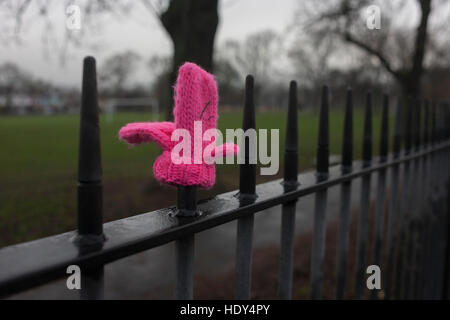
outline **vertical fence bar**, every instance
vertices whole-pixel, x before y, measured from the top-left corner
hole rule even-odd
[[[282,218],[281,229],[280,252],[279,287],[278,294],[280,299],[291,299],[292,295],[293,250],[294,248],[295,222],[296,204],[297,200],[282,204]],[[297,85],[295,81],[291,81],[289,92],[289,102],[287,118],[286,136],[284,166],[284,179],[283,184],[285,193],[296,189],[298,185],[298,128],[297,105]]]
[[[351,179],[341,184],[341,201],[339,223],[339,234],[337,254],[336,275],[336,299],[344,299],[347,277],[347,267],[348,249],[349,237],[350,213]],[[353,154],[353,101],[352,90],[348,88],[347,94],[344,125],[342,149],[342,162],[341,171],[343,175],[347,174],[352,172]]]
[[[85,253],[101,249],[104,241],[102,214],[102,174],[98,102],[97,93],[96,63],[94,57],[85,57],[83,65],[82,93],[79,150],[78,177],[78,235],[75,241],[81,253]],[[103,299],[103,281],[104,269],[102,265],[86,270],[82,270],[82,280],[80,294],[81,299]]]
[[[441,288],[442,278],[441,280],[442,247],[443,217],[443,200],[442,175],[443,177],[442,166],[443,162],[448,161],[448,160],[443,159],[442,150],[433,153],[434,184],[433,195],[434,193],[433,206],[434,223],[433,230],[433,262],[434,260],[431,294],[432,299],[441,299]],[[434,143],[437,146],[442,143],[442,110],[438,104],[436,104],[433,111],[434,113],[433,121]]]
[[[414,225],[415,229],[413,245],[413,272],[410,298],[415,299],[418,295],[419,286],[420,264],[424,250],[423,245],[422,211],[423,197],[424,187],[423,183],[424,173],[424,163],[425,165],[424,156],[416,159],[417,174],[418,176],[416,186],[416,197],[415,220]],[[417,108],[417,115],[416,140],[416,152],[420,152],[423,148],[423,137],[422,133],[423,127],[422,112],[423,106],[423,102],[419,101]]]
[[[420,277],[421,287],[421,294],[420,298],[427,299],[427,295],[428,275],[430,271],[430,263],[431,265],[430,257],[431,245],[430,240],[431,232],[431,207],[429,204],[431,189],[430,182],[432,181],[431,176],[431,154],[427,154],[424,158],[425,167],[424,180],[424,189],[425,189],[423,201],[423,207],[422,207],[424,219],[424,250],[422,272]],[[431,124],[431,110],[429,101],[426,101],[424,108],[424,147],[429,153],[431,142],[431,130],[430,132]]]
[[[251,293],[252,246],[254,218],[254,213],[238,219],[237,234],[236,263],[236,284],[235,293],[236,299],[250,299]],[[246,205],[253,202],[256,198],[256,163],[255,146],[251,146],[249,142],[249,138],[245,138],[244,143],[244,163],[240,165],[240,190],[238,195],[241,205]],[[245,102],[243,122],[243,130],[255,129],[255,109],[253,95],[254,81],[253,76],[248,75],[246,79],[245,96]]]
[[[435,196],[434,192],[435,178],[435,170],[434,165],[435,157],[435,153],[431,153],[428,158],[428,162],[429,172],[428,170],[429,177],[427,185],[429,191],[427,195],[428,215],[428,235],[427,240],[428,256],[427,271],[425,275],[426,278],[424,291],[425,291],[425,299],[431,299],[432,293],[432,275],[434,266],[434,262],[432,261],[434,252],[434,245],[433,241],[434,237],[434,221],[435,217],[434,212],[434,200]],[[430,148],[434,147],[435,143],[435,104],[432,100],[429,111],[430,112],[429,127],[429,144]]]
[[[438,170],[436,169],[438,156],[435,152],[431,156],[431,173],[430,186],[431,190],[430,199],[431,230],[430,239],[430,267],[427,279],[428,286],[427,291],[427,298],[432,299],[436,298],[436,268],[437,250],[436,246],[437,240],[436,231],[436,227],[439,222],[437,215],[437,181],[439,174]],[[438,143],[436,120],[436,103],[433,101],[431,111],[431,140],[432,146],[436,146]]]
[[[404,197],[406,202],[404,208],[405,212],[404,221],[405,225],[404,228],[404,238],[403,255],[402,259],[403,263],[403,271],[401,275],[401,282],[402,286],[401,297],[403,299],[407,299],[410,292],[410,287],[411,273],[413,273],[412,262],[412,250],[413,228],[414,210],[415,184],[417,179],[415,161],[416,160],[412,160],[409,165],[409,184],[404,186],[404,187],[408,189],[408,198]],[[411,119],[410,136],[411,152],[415,152],[415,146],[416,120],[416,100],[412,98],[410,99]]]
[[[374,259],[374,265],[381,267],[381,259],[383,236],[383,230],[386,199],[386,169],[382,169],[378,171],[377,199],[376,204],[375,227]],[[386,93],[383,97],[383,101],[381,125],[380,135],[379,162],[381,164],[387,162],[389,142],[389,97]],[[373,289],[371,292],[371,299],[377,299],[379,290]]]
[[[439,218],[439,228],[438,237],[439,241],[438,246],[439,250],[438,269],[438,276],[436,298],[441,300],[442,295],[444,275],[446,244],[447,237],[446,234],[446,211],[446,206],[447,202],[446,199],[447,193],[445,167],[449,160],[447,159],[445,150],[440,150],[438,154],[439,156],[439,163],[438,167],[440,175],[439,176],[439,212],[438,210]],[[445,130],[446,126],[445,121],[445,110],[444,103],[441,103],[439,111],[440,113],[439,118],[439,140],[440,144],[445,143]]]
[[[443,156],[443,152],[441,149],[437,154],[438,161],[437,166],[437,170],[439,173],[437,181],[437,213],[437,239],[436,246],[438,251],[436,265],[437,263],[436,274],[436,288],[435,299],[441,299],[442,287],[443,265],[443,260],[444,242],[443,237],[444,229],[443,231],[444,217],[444,207],[443,164],[444,160]],[[437,111],[437,138],[438,144],[442,143],[444,139],[443,134],[443,118],[442,110],[443,112],[442,104],[439,104]]]
[[[401,205],[401,212],[398,212],[401,216],[399,220],[399,237],[396,260],[395,283],[394,297],[397,299],[401,298],[402,289],[404,285],[403,281],[405,248],[404,248],[406,240],[406,231],[410,198],[409,188],[410,182],[410,162],[406,161],[403,166],[403,177],[401,187],[402,194]],[[412,132],[412,102],[411,98],[408,98],[408,103],[406,109],[406,117],[404,135],[404,156],[408,156],[411,152]]]
[[[193,300],[193,284],[194,280],[193,276],[195,248],[195,234],[190,234],[175,241],[176,259],[176,280],[175,297],[179,300]],[[179,219],[188,219],[198,215],[196,204],[196,196],[197,186],[177,186],[177,208],[176,217]]]
[[[367,174],[362,177],[360,212],[357,237],[357,259],[356,272],[355,295],[355,299],[362,299],[364,294],[366,267],[366,260],[368,236],[369,213],[370,203],[370,191],[371,175]],[[371,92],[367,93],[365,113],[364,127],[362,163],[363,168],[371,167],[372,155],[372,101]]]
[[[422,292],[421,287],[422,287],[423,261],[425,254],[425,234],[426,230],[424,201],[427,189],[426,186],[426,155],[419,158],[419,179],[417,187],[417,197],[416,201],[418,202],[416,210],[417,210],[416,216],[416,237],[415,250],[416,252],[414,266],[415,264],[415,273],[413,283],[413,293],[412,298],[417,299],[421,297]],[[426,134],[423,133],[426,131],[426,123],[428,115],[427,112],[427,102],[425,101],[419,106],[421,115],[423,109],[424,119],[419,119],[420,124],[418,129],[419,141],[419,149],[426,151]]]
[[[434,255],[433,259],[434,263],[432,284],[432,299],[439,299],[439,268],[440,250],[439,246],[440,242],[440,236],[439,234],[441,221],[440,216],[440,178],[441,174],[440,169],[441,156],[439,151],[435,153],[435,161],[434,166],[435,172],[435,176],[434,197],[435,195],[433,212],[434,216],[433,241]],[[440,114],[439,105],[437,102],[435,109],[435,139],[436,145],[440,145]]]
[[[314,224],[312,244],[311,273],[311,290],[310,295],[311,299],[322,299],[323,275],[323,265],[325,249],[326,227],[326,215],[327,189],[316,192],[315,197],[315,207]],[[322,97],[319,123],[318,146],[317,151],[316,176],[317,182],[327,180],[329,175],[329,100],[328,87],[324,85],[322,92]]]
[[[435,195],[436,193],[435,206],[435,214],[436,218],[435,227],[435,238],[433,246],[435,247],[435,256],[434,260],[435,264],[435,271],[433,291],[433,299],[440,299],[440,279],[439,275],[441,266],[440,267],[441,259],[441,226],[442,222],[441,193],[441,181],[442,177],[441,166],[441,150],[436,153],[436,187]],[[440,104],[438,104],[436,110],[436,144],[438,145],[442,142],[441,137],[441,112]]]
[[[447,148],[445,151],[447,161],[445,164],[445,176],[447,180],[446,191],[447,206],[446,219],[446,243],[445,256],[444,267],[443,284],[442,291],[441,295],[443,300],[448,300],[450,295],[449,289],[450,283],[450,184],[449,163],[450,153]],[[445,137],[445,141],[449,143],[450,137],[450,115],[449,106],[447,103],[444,116],[446,126]]]
[[[412,299],[414,295],[414,283],[416,275],[416,259],[418,243],[418,233],[417,229],[418,225],[418,210],[420,203],[418,199],[420,196],[420,190],[419,186],[420,182],[420,158],[416,158],[413,162],[411,173],[411,197],[409,200],[412,205],[410,205],[408,226],[409,230],[407,236],[406,262],[405,266],[408,271],[404,273],[405,281],[405,285],[403,295],[404,299]],[[420,101],[415,99],[414,102],[414,109],[413,117],[414,121],[413,132],[414,152],[416,153],[420,151],[420,122],[421,116]]]
[[[435,152],[428,155],[428,174],[427,189],[429,190],[427,193],[427,207],[428,213],[427,218],[428,222],[427,227],[427,260],[426,271],[424,274],[425,279],[424,288],[424,295],[426,299],[432,299],[433,284],[434,260],[434,229],[435,221],[434,206],[435,192],[434,188],[435,184]],[[434,147],[436,142],[435,139],[435,103],[432,102],[429,110],[430,114],[429,125],[429,148]]]
[[[385,299],[389,300],[392,296],[393,277],[393,273],[395,258],[395,252],[399,222],[399,201],[398,197],[399,189],[399,165],[397,164],[392,166],[391,173],[391,182],[389,208],[388,224],[387,237],[387,256],[385,282]],[[397,104],[395,115],[395,122],[393,144],[393,158],[394,160],[399,158],[401,149],[402,129],[402,103],[399,97]]]
[[[430,175],[429,161],[430,155],[426,153],[423,158],[422,169],[423,167],[422,178],[423,188],[421,202],[421,208],[420,206],[422,223],[421,232],[422,254],[419,263],[420,269],[419,269],[417,294],[415,298],[426,299],[425,292],[426,275],[428,271],[429,257],[429,242],[428,244],[430,230],[429,227],[430,223],[429,212],[430,208],[428,205],[428,199],[430,191],[429,185]],[[429,121],[430,117],[429,102],[427,99],[424,103],[423,140],[423,148],[427,151],[429,151]]]

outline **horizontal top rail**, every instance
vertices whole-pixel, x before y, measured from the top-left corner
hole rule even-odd
[[[301,184],[298,188],[292,191],[285,191],[280,179],[257,185],[256,190],[258,197],[253,203],[245,205],[241,204],[236,196],[237,191],[228,192],[198,203],[198,209],[202,214],[196,217],[183,218],[175,216],[176,207],[166,208],[110,222],[104,224],[104,232],[106,239],[102,248],[79,247],[74,242],[77,232],[73,231],[20,244],[14,245],[0,249],[0,296],[9,295],[65,276],[67,266],[75,264],[84,269],[102,265],[167,243],[189,234],[196,233],[231,221],[296,199],[303,196],[314,193],[319,190],[343,183],[385,168],[418,158],[427,154],[446,149],[450,147],[450,142],[446,141],[424,150],[393,159],[390,155],[390,161],[380,163],[375,161],[370,167],[364,167],[361,161],[354,162],[354,169],[351,173],[342,174],[339,165],[331,167],[329,179],[321,182],[316,183],[315,171],[299,174],[298,179]]]

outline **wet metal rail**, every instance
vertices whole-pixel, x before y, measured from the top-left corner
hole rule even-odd
[[[367,93],[365,110],[362,161],[353,161],[353,92],[348,90],[344,122],[341,170],[329,170],[329,110],[332,104],[327,86],[323,88],[320,112],[316,171],[307,173],[315,176],[315,183],[303,184],[298,173],[298,119],[297,86],[294,80],[290,83],[284,163],[284,178],[256,185],[256,166],[249,161],[254,155],[246,152],[245,163],[240,165],[240,190],[218,195],[208,200],[196,201],[196,187],[178,187],[177,206],[158,210],[106,223],[102,223],[102,178],[95,60],[89,56],[84,62],[80,132],[78,190],[78,230],[0,249],[0,296],[4,297],[67,276],[66,270],[69,265],[77,265],[81,268],[83,281],[79,299],[103,299],[104,265],[125,257],[174,241],[176,242],[176,274],[175,297],[179,299],[193,299],[194,275],[195,234],[234,220],[238,221],[237,230],[235,297],[239,300],[252,298],[252,249],[254,214],[281,204],[280,256],[278,282],[278,298],[292,299],[296,202],[303,196],[315,194],[315,204],[312,242],[310,298],[317,299],[323,298],[324,258],[326,241],[327,189],[334,186],[341,187],[341,198],[337,244],[335,294],[337,299],[352,298],[392,299],[411,298],[434,299],[448,298],[450,270],[449,168],[450,164],[450,122],[448,105],[414,99],[397,99],[392,152],[389,152],[389,98],[386,94],[383,99],[380,136],[379,157],[372,157],[372,95]],[[360,205],[358,213],[355,274],[349,274],[349,242],[352,181],[361,178]],[[256,128],[253,94],[254,79],[248,75],[246,82],[243,129]],[[378,264],[382,270],[382,297],[377,290],[369,293],[366,285],[367,265]],[[369,218],[372,200],[370,182],[374,174],[377,178],[374,224]],[[354,294],[349,296],[348,282],[354,284]],[[373,230],[374,240],[369,242],[369,230]],[[244,145],[246,151],[250,151],[247,138]]]

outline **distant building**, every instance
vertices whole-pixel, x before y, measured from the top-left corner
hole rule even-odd
[[[48,115],[62,113],[64,112],[66,103],[62,97],[57,92],[49,94],[29,95],[20,93],[11,95],[7,97],[3,96],[0,97],[0,113],[4,114],[19,115],[40,114],[44,114]]]

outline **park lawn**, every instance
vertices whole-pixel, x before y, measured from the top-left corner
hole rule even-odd
[[[79,117],[75,115],[59,115],[57,116],[34,116],[24,117],[4,116],[0,117],[0,139],[2,147],[2,155],[0,160],[0,246],[26,241],[74,229],[76,225],[76,195],[78,151]],[[117,133],[121,126],[129,122],[150,120],[152,115],[143,113],[119,113],[108,121],[104,115],[100,118],[104,185],[105,221],[112,220],[156,209],[162,206],[174,205],[175,201],[173,188],[159,185],[152,176],[152,163],[161,150],[153,144],[132,148],[117,140]],[[318,114],[302,110],[299,114],[299,162],[300,170],[305,171],[313,166],[316,149]],[[286,116],[285,112],[272,111],[257,114],[257,129],[280,129],[280,171],[276,177],[280,177],[282,171]],[[199,197],[207,197],[219,192],[229,191],[238,188],[238,165],[218,165],[216,184],[210,191],[201,193]],[[342,139],[343,115],[341,109],[330,112],[330,153],[340,154]],[[239,128],[243,120],[239,111],[222,112],[219,119],[219,128],[224,134],[226,128]],[[360,158],[362,139],[362,112],[356,109],[354,126],[355,158]],[[377,154],[380,119],[378,109],[374,115],[374,153]],[[272,176],[258,177],[258,181],[266,181],[276,178]]]

